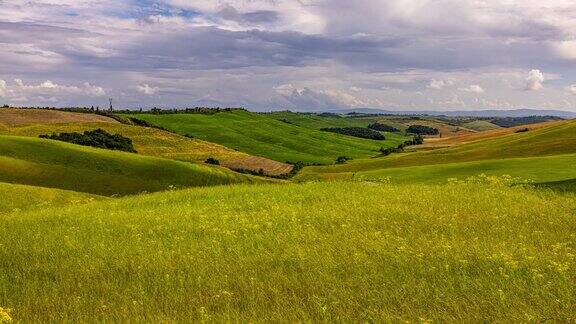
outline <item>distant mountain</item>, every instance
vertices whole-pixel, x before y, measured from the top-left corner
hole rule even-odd
[[[402,115],[419,115],[442,116],[488,117],[518,117],[541,116],[553,116],[571,119],[576,117],[576,112],[563,111],[559,110],[518,109],[516,110],[486,110],[464,111],[436,111],[432,110],[418,111],[394,111],[369,108],[360,108],[356,109],[346,109],[342,110],[336,109],[323,111],[323,112],[338,113],[348,113],[353,112],[369,114],[379,114]]]

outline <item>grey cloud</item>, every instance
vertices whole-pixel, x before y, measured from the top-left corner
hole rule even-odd
[[[236,21],[241,23],[258,24],[264,23],[269,24],[273,23],[279,20],[280,16],[279,12],[268,10],[262,10],[245,13],[240,13],[237,9],[230,5],[227,5],[218,11],[217,15],[222,18],[228,20]]]

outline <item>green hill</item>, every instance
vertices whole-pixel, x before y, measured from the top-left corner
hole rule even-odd
[[[174,187],[204,186],[259,181],[254,178],[232,172],[226,169],[133,154],[92,148],[55,141],[24,137],[0,136],[0,181],[4,182],[64,189],[107,196],[132,194],[145,191],[150,192],[164,190]]]
[[[462,126],[467,128],[470,129],[478,131],[485,131],[497,129],[500,129],[501,127],[490,122],[485,120],[477,120],[472,122],[464,123]]]
[[[573,318],[576,307],[576,259],[574,255],[574,195],[559,195],[522,188],[465,184],[437,186],[421,185],[389,185],[350,182],[296,185],[232,186],[195,189],[123,198],[74,207],[49,209],[0,216],[0,305],[18,322],[409,322],[561,322]]]
[[[246,111],[234,111],[211,114],[166,114],[162,115],[144,114],[130,115],[158,125],[183,135],[190,135],[200,139],[224,145],[237,150],[283,162],[287,161],[328,164],[334,163],[338,156],[347,156],[353,158],[371,157],[377,155],[381,147],[389,147],[396,146],[405,140],[404,135],[392,134],[386,134],[388,141],[377,141],[358,138],[320,131],[312,128],[299,126],[277,120],[264,114],[251,113]]]
[[[314,129],[341,127],[365,127],[379,120],[379,117],[354,117],[326,114],[328,115],[310,114],[298,113],[287,111],[282,111],[263,114],[266,116],[273,118],[282,122]]]
[[[233,169],[246,169],[256,171],[263,169],[268,175],[278,175],[290,172],[293,166],[264,158],[252,156],[217,144],[193,138],[189,138],[154,128],[116,123],[95,122],[87,123],[83,122],[65,123],[36,123],[20,125],[9,125],[3,128],[0,124],[0,134],[4,135],[27,136],[37,137],[43,134],[70,132],[82,132],[100,128],[114,134],[120,134],[129,138],[133,141],[135,148],[139,154],[190,162],[201,163],[210,158],[216,158],[221,165]],[[34,114],[27,113],[28,121],[34,122]],[[0,117],[3,116],[4,111],[0,109]],[[42,110],[30,110],[36,112]]]
[[[572,167],[576,164],[576,154],[563,155],[539,157],[486,160],[467,162],[438,164],[418,166],[386,168],[360,172],[326,173],[321,173],[321,178],[326,180],[347,179],[353,179],[388,181],[395,183],[426,183],[439,184],[446,183],[451,179],[463,180],[467,178],[483,174],[487,176],[510,176],[516,179],[514,182],[532,181],[536,183],[546,183],[576,178],[576,168]],[[298,177],[299,181],[318,179],[319,174],[310,174],[305,171]]]
[[[305,169],[305,173],[311,174],[371,171],[388,168],[467,162],[510,158],[546,156],[576,153],[576,121],[569,121],[549,127],[541,128],[522,133],[515,133],[493,138],[486,139],[447,148],[401,154],[396,154],[383,158],[356,160],[344,165],[309,167]]]
[[[44,209],[52,207],[59,207],[71,205],[83,204],[97,200],[101,200],[105,199],[104,197],[88,194],[71,191],[14,184],[0,183],[0,195],[3,199],[0,199],[0,214],[12,212],[20,212],[35,209]]]

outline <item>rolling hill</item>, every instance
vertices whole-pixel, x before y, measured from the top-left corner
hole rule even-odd
[[[93,122],[114,124],[119,122],[111,118],[102,115],[83,113],[74,113],[65,111],[50,109],[37,109],[5,108],[0,108],[0,124],[11,126],[34,124],[50,124],[73,123],[80,123]]]
[[[252,113],[245,111],[233,111],[210,114],[165,114],[161,115],[145,114],[129,115],[163,127],[182,135],[188,135],[200,139],[224,145],[237,150],[258,156],[262,156],[281,162],[287,161],[326,164],[331,164],[340,156],[347,156],[353,158],[369,157],[377,155],[381,147],[393,147],[405,141],[405,136],[396,134],[385,134],[389,138],[385,141],[377,141],[358,138],[325,132],[280,121],[263,114]]]
[[[184,187],[218,185],[236,183],[262,181],[255,178],[235,173],[226,169],[133,154],[81,146],[55,141],[24,137],[0,136],[0,182],[4,182],[63,189],[108,196],[132,194],[146,191],[150,192]]]
[[[572,167],[576,164],[576,154],[537,157],[499,159],[454,163],[447,163],[417,166],[384,168],[367,171],[334,173],[310,174],[306,170],[297,177],[298,181],[317,180],[319,176],[325,180],[347,180],[352,179],[370,181],[382,181],[396,183],[420,183],[443,184],[456,179],[462,181],[475,176],[482,175],[493,177],[512,176],[511,182],[515,183],[530,182],[537,184],[553,182],[576,178],[576,168]]]
[[[227,148],[221,145],[193,138],[189,138],[159,129],[114,123],[61,123],[57,124],[37,124],[13,126],[0,128],[0,134],[8,135],[37,137],[42,134],[69,132],[81,132],[100,128],[114,134],[120,134],[131,139],[138,153],[144,155],[197,163],[202,163],[209,158],[216,158],[221,165],[233,169],[244,169],[257,171],[263,169],[267,175],[278,175],[290,172],[292,166],[287,164],[260,157],[253,156]]]
[[[14,184],[4,183],[0,183],[0,195],[3,199],[0,199],[0,215],[12,212],[21,212],[36,209],[45,209],[55,207],[60,207],[83,204],[99,200],[104,200],[105,198],[100,196],[71,191]]]
[[[548,124],[547,127],[537,128],[527,132],[515,133],[508,133],[502,136],[491,137],[445,148],[428,151],[420,151],[393,155],[382,158],[356,160],[343,165],[308,167],[303,171],[303,176],[312,178],[313,174],[370,171],[391,168],[469,162],[475,161],[527,157],[535,157],[568,154],[576,153],[576,121],[565,121]],[[566,164],[566,168],[571,167]]]
[[[192,189],[115,199],[73,207],[44,209],[0,216],[0,306],[11,309],[16,322],[229,322],[356,322],[525,322],[561,321],[574,317],[576,264],[574,256],[574,216],[575,196],[495,185],[459,184],[438,186],[422,185],[391,185],[347,182],[297,185],[232,186]]]
[[[193,138],[189,138],[159,129],[122,124],[111,118],[94,114],[38,109],[0,109],[0,135],[30,136],[37,137],[44,134],[67,132],[80,132],[101,128],[111,133],[120,134],[133,140],[135,147],[139,154],[172,159],[183,161],[200,163],[205,161],[209,158],[217,158],[221,165],[233,169],[241,169],[257,171],[261,169],[268,175],[280,175],[290,172],[292,166],[284,163],[243,153],[220,145]]]

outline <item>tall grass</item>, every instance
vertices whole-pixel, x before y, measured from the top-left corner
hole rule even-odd
[[[414,322],[568,322],[576,320],[576,196],[534,191],[529,189],[474,184],[428,185],[391,185],[371,183],[313,183],[302,185],[283,185],[214,187],[131,197],[62,209],[51,209],[0,216],[0,307],[12,310],[10,314],[16,321],[31,322],[131,321],[136,322],[185,321],[247,321]]]
[[[12,212],[20,212],[28,210],[55,207],[60,207],[70,205],[85,204],[97,200],[101,200],[105,199],[104,197],[71,191],[12,184],[0,183],[0,214]]]

